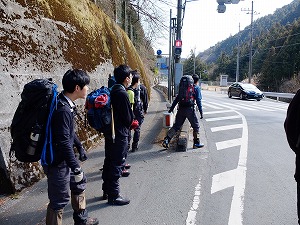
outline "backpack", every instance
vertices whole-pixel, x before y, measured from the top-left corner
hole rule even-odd
[[[191,75],[184,75],[181,79],[179,85],[178,97],[179,99],[179,106],[193,106],[194,104],[195,98],[194,81]]]
[[[22,162],[36,162],[40,160],[43,165],[51,164],[53,160],[51,126],[51,118],[57,102],[57,97],[58,93],[56,84],[51,81],[51,79],[37,79],[25,84],[25,85],[21,94],[21,101],[16,110],[10,127],[11,131],[12,142],[9,155],[12,157],[13,153],[18,160]],[[47,155],[47,161],[46,158],[46,153]]]
[[[110,89],[106,87],[102,86],[102,87],[98,89],[93,91],[87,95],[86,100],[85,107],[88,111],[87,112],[87,118],[89,125],[98,131],[103,133],[105,131],[110,128],[111,123],[112,119],[111,106],[110,93]]]
[[[108,81],[108,88],[111,88],[116,82],[115,77],[110,75]]]
[[[300,152],[300,89],[299,89],[288,106],[286,118],[284,123],[284,127],[287,139],[288,142],[291,149],[296,153]]]
[[[134,98],[133,111],[141,111],[142,109],[141,94],[141,89],[139,84],[137,87],[137,88],[134,89],[131,85],[128,89],[133,91],[134,94]]]

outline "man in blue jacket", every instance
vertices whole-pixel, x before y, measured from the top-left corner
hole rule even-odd
[[[80,98],[85,99],[87,94],[90,79],[84,70],[73,69],[75,70],[68,70],[64,75],[62,80],[63,90],[58,97],[58,103],[56,109],[53,114],[51,123],[52,129],[53,155],[53,162],[51,165],[43,164],[44,171],[47,176],[48,190],[48,196],[50,201],[47,208],[46,225],[61,225],[63,210],[70,200],[69,190],[71,189],[71,200],[73,211],[74,225],[96,225],[100,222],[95,218],[89,218],[86,208],[86,200],[85,196],[86,182],[86,178],[77,160],[73,149],[74,141],[77,137],[74,131],[74,114],[75,105],[74,101]]]
[[[167,136],[164,139],[163,143],[163,147],[168,148],[171,140],[178,130],[180,130],[186,118],[189,120],[193,129],[193,148],[200,148],[204,146],[204,144],[200,143],[199,132],[200,127],[196,113],[195,105],[195,101],[196,103],[200,112],[200,119],[204,118],[203,117],[203,113],[201,101],[202,99],[201,90],[198,84],[199,80],[199,76],[195,74],[196,75],[190,76],[186,76],[186,79],[190,79],[189,80],[193,79],[194,84],[192,88],[192,94],[188,100],[189,100],[190,104],[184,104],[181,100],[179,94],[176,97],[173,102],[171,107],[170,108],[169,113],[171,113],[174,109],[178,102],[179,104],[179,108],[176,115],[175,122],[171,129],[167,132]],[[184,79],[181,79],[181,83],[182,81]]]

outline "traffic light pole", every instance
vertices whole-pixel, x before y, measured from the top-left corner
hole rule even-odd
[[[180,0],[178,0],[177,11],[177,27],[176,38],[177,40],[181,40],[181,30],[182,18],[181,20],[182,16],[182,1]]]
[[[171,88],[172,84],[171,80],[172,82],[172,60],[173,56],[172,51],[172,21],[173,23],[172,18],[172,9],[170,9],[170,22],[169,39],[169,58],[168,75],[168,100],[171,101],[172,101],[172,93]]]

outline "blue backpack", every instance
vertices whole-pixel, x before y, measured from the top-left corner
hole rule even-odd
[[[87,112],[87,119],[90,126],[98,131],[103,133],[104,132],[111,128],[112,116],[111,108],[110,89],[106,87],[102,86],[102,87],[98,89],[93,91],[89,94],[87,96],[86,100],[85,107],[88,111]]]

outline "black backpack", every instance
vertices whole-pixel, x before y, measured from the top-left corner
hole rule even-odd
[[[51,122],[52,115],[56,105],[58,92],[57,91],[57,85],[52,82],[51,79],[36,79],[26,84],[21,94],[21,100],[15,112],[11,126],[11,132],[12,142],[10,152],[10,158],[14,154],[17,159],[22,162],[36,162],[41,159],[42,164],[51,164],[53,160],[52,147]],[[46,159],[46,155],[51,158]]]
[[[110,89],[106,87],[102,86],[102,87],[98,89],[93,91],[87,95],[85,106],[85,107],[88,111],[87,112],[87,120],[90,126],[97,130],[98,131],[103,133],[104,132],[111,128],[112,117],[111,108],[110,93]]]
[[[191,75],[184,75],[181,79],[179,85],[178,97],[179,99],[179,106],[193,106],[194,104],[195,98],[194,81]]]
[[[291,149],[297,154],[300,150],[300,89],[299,89],[288,106],[286,118],[284,123],[284,127],[286,134],[287,140]]]

